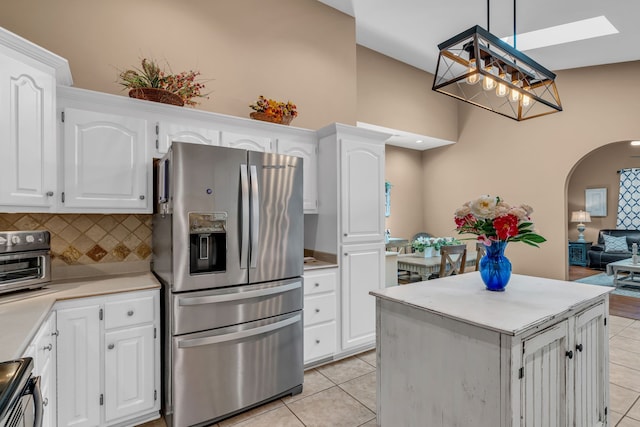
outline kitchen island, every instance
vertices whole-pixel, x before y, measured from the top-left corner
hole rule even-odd
[[[377,369],[377,421],[379,426],[482,427],[530,426],[607,426],[608,388],[608,294],[612,288],[513,274],[505,292],[487,292],[478,272],[370,292],[376,297]]]

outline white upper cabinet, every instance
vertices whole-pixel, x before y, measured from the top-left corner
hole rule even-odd
[[[63,210],[90,212],[92,208],[100,212],[151,212],[148,181],[151,171],[151,157],[148,151],[147,120],[130,116],[124,116],[71,108],[64,108],[64,117],[63,198]]]
[[[7,212],[48,212],[55,207],[56,175],[55,101],[56,93],[56,78],[59,84],[70,84],[71,80],[67,61],[5,30],[0,27],[0,157],[2,164],[0,171],[0,210]]]
[[[352,243],[382,241],[384,237],[384,157],[385,151],[384,144],[377,144],[364,141],[359,141],[342,138],[340,148],[341,180],[341,230],[343,243]]]
[[[229,132],[222,132],[221,145],[227,147],[263,152],[273,152],[273,139],[270,137],[240,134]]]
[[[157,133],[158,143],[157,150],[159,154],[166,154],[172,142],[176,141],[199,144],[210,145],[215,146],[220,145],[220,131],[204,127],[162,121],[157,124]]]
[[[318,205],[318,170],[317,147],[317,141],[307,141],[279,138],[277,142],[277,153],[282,154],[299,157],[303,159],[303,195],[303,205],[305,213],[317,213]]]

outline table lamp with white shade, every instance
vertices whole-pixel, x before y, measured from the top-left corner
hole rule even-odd
[[[584,236],[585,226],[584,222],[591,222],[591,218],[589,212],[580,210],[572,212],[571,222],[578,222],[577,230],[579,231],[577,242],[585,242]]]

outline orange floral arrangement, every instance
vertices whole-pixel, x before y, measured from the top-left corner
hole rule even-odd
[[[268,99],[261,95],[260,95],[255,103],[248,106],[257,112],[259,112],[275,119],[281,120],[284,118],[295,118],[298,114],[296,110],[297,106],[289,101],[285,103],[276,101],[272,99]]]

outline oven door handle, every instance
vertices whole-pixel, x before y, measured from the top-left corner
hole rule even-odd
[[[34,402],[34,427],[42,427],[43,423],[43,400],[41,390],[41,376],[36,376],[38,377],[31,378],[27,392],[24,394],[32,394]]]
[[[301,281],[297,281],[290,284],[242,292],[234,292],[215,295],[195,297],[178,297],[178,306],[188,306],[208,304],[241,300],[266,296],[291,291],[302,287]]]
[[[226,342],[233,341],[253,336],[265,334],[288,326],[301,321],[301,314],[296,314],[296,315],[284,320],[275,323],[257,327],[248,330],[213,336],[208,337],[178,340],[178,348],[187,348],[196,347]]]

